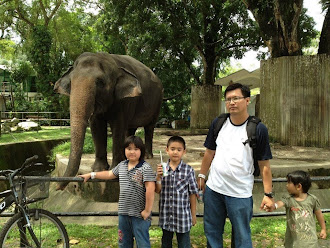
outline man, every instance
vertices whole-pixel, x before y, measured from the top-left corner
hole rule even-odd
[[[223,234],[226,217],[228,216],[231,222],[234,234],[234,242],[236,247],[252,248],[250,224],[253,212],[253,204],[252,193],[254,178],[253,152],[247,141],[246,125],[249,115],[247,110],[250,99],[250,89],[246,86],[237,83],[227,86],[224,95],[225,95],[226,109],[230,115],[224,123],[215,141],[214,130],[217,118],[212,122],[206,139],[204,145],[206,149],[202,162],[201,168],[198,181],[199,185],[204,191],[204,228],[207,239],[207,247],[223,247]],[[264,124],[260,122],[257,126],[257,146],[256,150],[258,163],[262,177],[265,195],[259,207],[268,211],[272,211],[274,202],[272,194],[272,177],[269,159],[273,158],[272,157],[269,144],[268,131]],[[205,178],[210,168],[208,179],[205,187]]]

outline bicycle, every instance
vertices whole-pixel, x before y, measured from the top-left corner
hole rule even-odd
[[[14,247],[45,248],[53,247],[60,248],[58,247],[69,248],[69,238],[65,227],[61,221],[53,214],[46,210],[38,208],[29,208],[28,204],[39,201],[48,197],[49,187],[49,181],[36,180],[31,180],[25,177],[22,173],[35,168],[43,165],[35,162],[38,157],[37,155],[25,160],[21,167],[15,170],[4,170],[0,171],[0,176],[4,176],[8,180],[10,189],[0,192],[0,198],[3,199],[0,203],[0,213],[2,213],[11,206],[14,207],[14,214],[3,227],[0,233],[0,248]],[[49,171],[42,172],[39,168],[38,178],[42,173],[44,177]]]

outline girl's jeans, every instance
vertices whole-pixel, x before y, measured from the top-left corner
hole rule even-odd
[[[150,248],[149,229],[151,222],[150,220],[145,220],[141,218],[124,215],[119,215],[119,222],[118,239],[118,243],[119,247],[126,248],[133,248],[134,240],[133,238],[135,237],[137,247],[140,248]]]

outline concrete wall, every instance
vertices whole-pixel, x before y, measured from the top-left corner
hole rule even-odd
[[[20,167],[25,160],[29,157],[35,155],[39,155],[38,161],[44,164],[48,164],[48,156],[50,155],[51,149],[57,145],[62,142],[67,141],[67,139],[63,140],[62,138],[57,140],[48,140],[44,141],[26,142],[22,143],[6,144],[0,145],[0,170],[5,169],[14,169]]]
[[[205,85],[201,86],[193,86],[191,92],[191,114],[190,127],[199,129],[202,128],[209,128],[211,122],[214,118],[220,114],[221,104],[221,86],[215,85]]]
[[[267,126],[269,131],[270,137],[284,145],[312,146],[321,147],[330,147],[330,97],[330,55],[322,54],[324,55],[283,57],[260,62],[261,66],[260,111],[260,116],[262,120]]]

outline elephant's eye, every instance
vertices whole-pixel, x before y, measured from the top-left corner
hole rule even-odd
[[[103,89],[105,86],[105,84],[103,80],[99,79],[97,79],[96,82],[96,86],[99,88]]]

